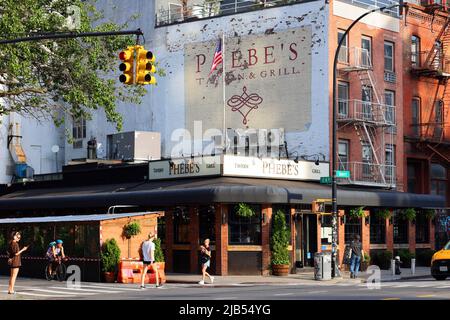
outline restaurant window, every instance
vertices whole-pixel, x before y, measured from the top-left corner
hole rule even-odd
[[[411,108],[412,121],[411,122],[412,127],[412,131],[415,136],[419,136],[420,130],[420,125],[419,127],[420,121],[420,108],[421,102],[420,98],[416,97],[412,99]]]
[[[166,231],[166,220],[165,216],[161,216],[157,218],[157,236],[160,240],[162,245],[163,244],[165,243]]]
[[[431,180],[431,188],[430,193],[435,195],[439,195],[446,196],[448,182],[447,177],[447,171],[445,167],[437,163],[431,163],[431,170],[430,174]]]
[[[250,205],[253,209],[256,214],[252,217],[242,217],[238,215],[237,210],[238,209],[237,205],[229,205],[229,215],[228,219],[229,231],[229,245],[261,245],[261,207],[258,205]]]
[[[345,217],[346,221],[345,222],[345,243],[349,243],[353,240],[355,235],[359,235],[361,238],[361,223],[362,219],[357,217],[352,217],[348,214],[346,214]]]
[[[408,243],[408,220],[405,219],[402,215],[400,210],[396,210],[394,211],[393,220],[393,233],[394,243],[399,244],[403,244]]]
[[[189,212],[188,208],[175,208],[173,212],[173,218],[174,244],[189,244],[189,227],[190,221]]]
[[[384,44],[384,65],[385,71],[392,72],[394,72],[394,43],[389,41],[385,41]]]
[[[377,213],[372,210],[371,209],[370,216],[370,243],[373,244],[385,244],[386,242],[386,219],[383,218],[378,216]]]
[[[367,36],[362,36],[361,41],[361,46],[362,50],[361,55],[361,65],[366,67],[370,67],[372,58],[371,60],[372,47],[371,42],[372,44],[372,38]]]
[[[198,208],[199,220],[199,240],[202,244],[204,240],[208,238],[213,244],[215,241],[215,206],[202,206]]]
[[[348,140],[339,140],[338,145],[338,156],[339,166],[339,170],[344,170],[344,171],[348,170],[349,166],[348,164],[349,162],[349,145],[350,141]]]
[[[420,212],[417,212],[415,224],[416,228],[416,243],[428,243],[430,239],[429,234],[429,220],[422,211],[418,211]]]
[[[292,222],[291,209],[289,205],[276,204],[278,205],[272,205],[272,215],[270,232],[270,236],[271,238],[274,222],[274,215],[280,210],[284,213],[285,217],[286,225],[290,233],[291,232],[292,232],[291,228]],[[289,243],[291,246],[292,242],[292,237],[289,237]]]
[[[338,56],[338,60],[339,62],[348,63],[348,34],[344,39],[342,43],[340,51]],[[345,31],[343,30],[338,30],[338,43],[344,37]]]
[[[324,245],[328,245],[332,243],[332,217],[331,213],[326,215],[321,215],[321,244]]]
[[[411,66],[416,68],[420,67],[420,38],[414,35],[411,38]]]

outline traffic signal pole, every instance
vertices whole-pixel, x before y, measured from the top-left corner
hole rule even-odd
[[[23,42],[39,41],[43,40],[56,39],[67,39],[89,37],[94,37],[115,36],[130,35],[143,36],[143,33],[140,28],[136,30],[113,31],[109,32],[94,32],[76,33],[72,32],[64,33],[45,33],[37,35],[31,35],[27,37],[18,38],[5,40],[0,40],[0,44],[13,44]]]
[[[331,164],[332,182],[332,278],[339,276],[339,270],[337,267],[337,221],[338,217],[337,202],[337,192],[336,169],[336,158],[337,136],[337,110],[336,106],[337,96],[336,98],[337,90],[337,68],[338,58],[343,41],[347,38],[349,31],[362,19],[373,12],[382,11],[399,7],[399,15],[401,16],[404,5],[403,0],[399,0],[399,4],[383,7],[373,9],[363,14],[354,21],[352,23],[347,29],[342,37],[339,41],[334,57],[333,71],[332,106],[332,154],[331,158],[332,162]]]

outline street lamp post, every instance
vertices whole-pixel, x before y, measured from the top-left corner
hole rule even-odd
[[[345,40],[349,32],[354,26],[357,23],[362,19],[373,12],[382,11],[399,7],[400,11],[399,12],[401,16],[402,12],[402,8],[405,6],[402,0],[400,0],[398,4],[390,6],[377,8],[371,10],[363,14],[354,21],[351,24],[346,30],[339,42],[334,56],[333,69],[333,78],[332,99],[333,97],[332,106],[332,148],[332,196],[332,278],[336,277],[338,272],[336,257],[337,251],[337,221],[338,217],[337,212],[337,193],[336,170],[336,156],[337,134],[337,126],[336,103],[337,99],[336,94],[337,81],[336,77],[338,58],[343,41]]]

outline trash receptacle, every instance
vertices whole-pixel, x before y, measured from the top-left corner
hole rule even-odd
[[[314,276],[315,280],[331,280],[331,254],[327,252],[325,253],[315,253],[314,258]]]

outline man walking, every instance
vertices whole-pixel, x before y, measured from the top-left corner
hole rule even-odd
[[[360,266],[361,259],[363,259],[364,250],[363,252],[362,247],[360,240],[360,236],[359,235],[355,235],[353,240],[350,245],[351,250],[350,269],[351,272],[350,277],[354,279],[357,278]]]
[[[156,288],[160,288],[161,286],[159,283],[159,275],[157,267],[154,257],[155,255],[155,245],[153,241],[155,239],[155,235],[152,231],[148,236],[148,239],[142,243],[142,260],[144,267],[141,280],[141,289],[145,289],[145,279],[147,272],[150,266],[154,270],[156,279]]]

